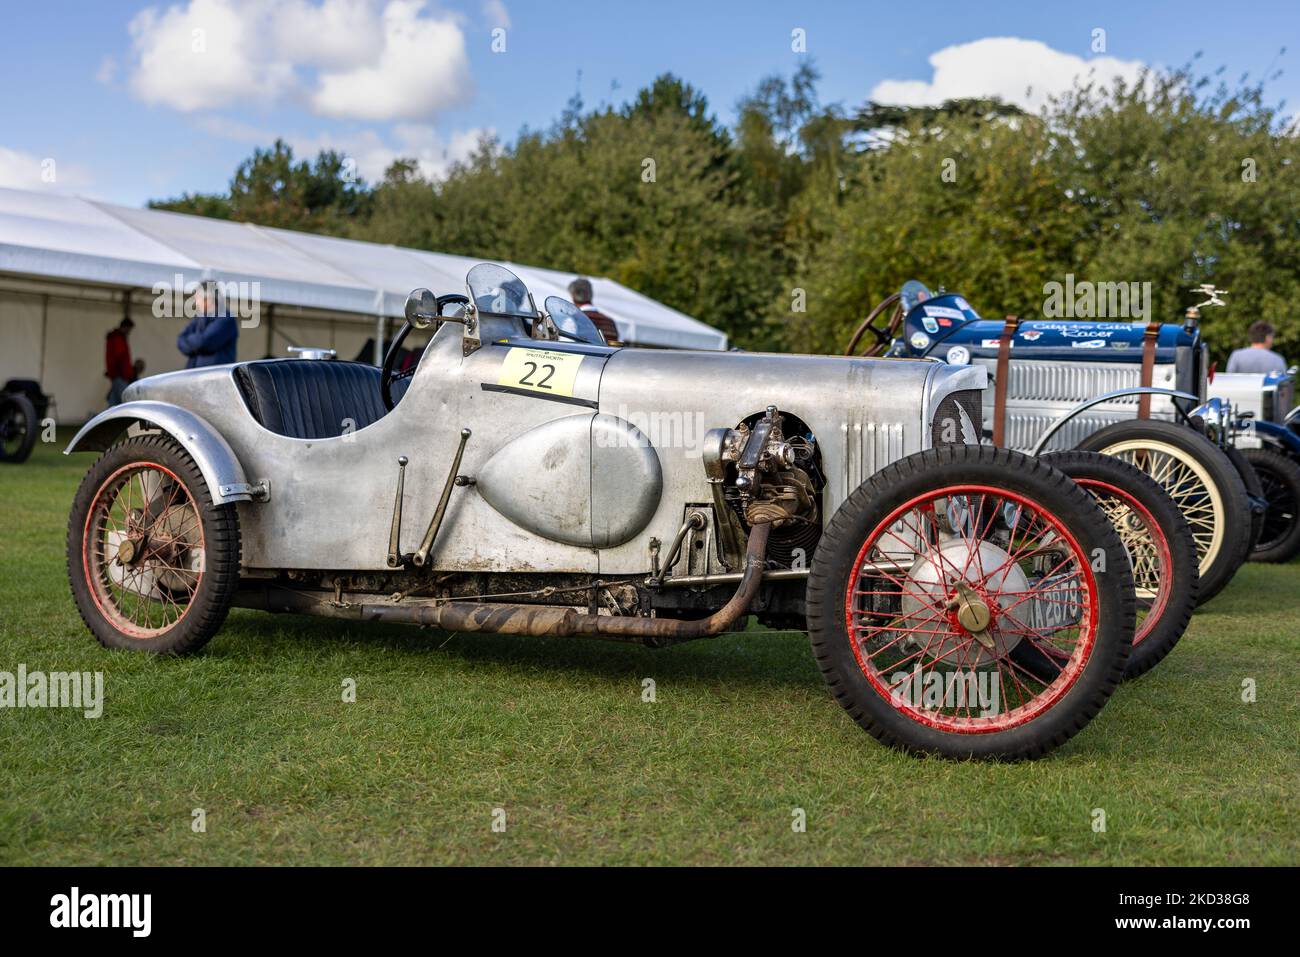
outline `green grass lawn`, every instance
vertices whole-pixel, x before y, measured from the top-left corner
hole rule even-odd
[[[102,671],[105,683],[105,714],[95,721],[66,710],[0,710],[0,864],[435,864],[439,863],[884,864],[1300,864],[1300,567],[1246,566],[1222,595],[1198,613],[1184,641],[1158,669],[1120,689],[1098,719],[1064,748],[1035,764],[993,765],[912,759],[885,749],[855,727],[822,686],[803,635],[759,630],[657,652],[596,641],[460,635],[236,611],[202,656],[180,661],[105,651],[87,635],[70,598],[64,570],[65,523],[70,499],[92,456],[65,457],[42,445],[26,465],[0,467],[0,670]],[[657,703],[641,702],[645,677],[657,683]],[[1257,681],[1257,703],[1242,703],[1245,678]],[[794,808],[806,811],[806,833],[791,830]],[[340,700],[347,678],[357,681],[356,703]],[[206,811],[206,832],[190,828],[195,808]],[[1091,826],[1098,807],[1107,815],[1104,834]],[[505,832],[492,830],[496,808],[505,810]]]

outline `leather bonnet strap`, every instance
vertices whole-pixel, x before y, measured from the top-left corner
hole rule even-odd
[[[995,373],[995,394],[993,424],[993,444],[998,447],[1004,446],[1007,394],[1009,383],[1009,361],[1012,342],[1020,321],[1018,316],[1007,316],[999,342]]]
[[[1154,320],[1149,322],[1144,332],[1143,340],[1140,379],[1140,386],[1144,388],[1151,387],[1153,381],[1156,346],[1160,328],[1160,324]],[[1147,419],[1150,413],[1151,397],[1148,393],[1139,396],[1138,419]]]

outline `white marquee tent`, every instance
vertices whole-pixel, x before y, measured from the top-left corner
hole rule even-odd
[[[70,196],[0,188],[0,383],[11,378],[37,379],[55,399],[60,423],[81,422],[104,407],[108,382],[103,376],[103,336],[127,314],[133,319],[132,354],[146,361],[146,374],[172,370],[184,364],[174,345],[186,317],[158,317],[155,284],[172,288],[209,280],[257,288],[261,309],[257,319],[243,322],[238,349],[240,359],[285,354],[288,345],[333,347],[342,358],[353,358],[401,315],[409,290],[423,285],[439,293],[463,290],[464,275],[476,259],[159,211],[127,208]],[[595,304],[616,321],[623,340],[643,346],[703,349],[726,349],[724,333],[610,280],[592,277]],[[504,263],[524,280],[539,303],[548,295],[564,295],[574,274]]]

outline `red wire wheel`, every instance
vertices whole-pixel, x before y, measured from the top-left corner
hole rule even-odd
[[[1134,632],[1132,572],[1118,536],[1093,498],[1057,469],[1013,451],[975,446],[952,446],[908,456],[878,473],[846,499],[823,534],[810,573],[808,595],[810,635],[815,655],[836,698],[862,727],[884,742],[908,750],[956,757],[1027,758],[1042,755],[1075,734],[1097,713],[1121,677]]]
[[[83,618],[97,638],[107,646],[176,654],[197,650],[224,621],[238,582],[239,556],[238,522],[233,505],[214,506],[203,476],[183,448],[167,435],[129,439],[109,449],[87,474],[74,500],[69,526],[68,565],[73,594]]]
[[[1026,496],[988,486],[961,484],[922,494],[897,507],[869,533],[857,556],[845,602],[846,624],[856,661],[873,688],[915,721],[947,731],[970,734],[996,732],[1019,726],[1052,707],[1075,682],[1095,643],[1098,621],[1096,577],[1088,557],[1067,527],[1049,511]],[[1011,654],[1022,642],[1061,663],[1046,681]],[[1000,518],[1009,528],[1005,547],[983,537]]]
[[[188,612],[203,577],[204,542],[201,518],[191,493],[171,470],[155,463],[139,463],[121,467],[104,480],[94,498],[86,520],[83,552],[84,574],[91,587],[91,595],[100,613],[123,634],[136,639],[159,637],[180,621]]]

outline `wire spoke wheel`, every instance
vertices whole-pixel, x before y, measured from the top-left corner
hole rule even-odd
[[[1255,542],[1250,556],[1253,561],[1274,562],[1289,562],[1300,550],[1300,464],[1295,459],[1272,448],[1262,447],[1242,450],[1242,454],[1258,478],[1261,496],[1267,503],[1262,519],[1260,534]]]
[[[1119,443],[1103,451],[1139,468],[1164,487],[1186,519],[1191,530],[1202,570],[1207,569],[1217,556],[1224,538],[1224,508],[1217,484],[1212,480],[1204,466],[1179,449],[1142,440]]]
[[[1124,674],[1136,623],[1132,574],[1120,539],[1091,495],[1050,463],[1011,450],[970,444],[942,446],[906,456],[872,475],[837,507],[816,549],[807,584],[807,614],[812,652],[834,698],[863,730],[888,745],[912,752],[964,759],[1024,760],[1040,757],[1069,740],[1098,713]]]
[[[1264,497],[1268,504],[1262,532],[1256,547],[1267,548],[1274,545],[1286,535],[1296,520],[1296,503],[1289,488],[1277,474],[1257,469],[1263,490]]]
[[[1062,522],[1032,498],[982,485],[959,485],[930,492],[902,504],[869,534],[855,561],[844,608],[856,662],[874,689],[912,719],[940,730],[967,734],[1003,731],[1020,725],[1052,707],[1075,681],[1092,649],[1097,628],[1096,579],[1085,552]],[[1025,656],[1044,656],[1060,664],[1047,679],[1025,664]]]
[[[1075,477],[1076,482],[1092,494],[1118,534],[1130,561],[1133,575],[1137,612],[1134,646],[1150,636],[1169,604],[1174,581],[1170,548],[1167,537],[1149,510],[1134,496],[1122,488],[1097,480]]]
[[[203,580],[205,551],[204,535],[199,510],[189,490],[171,470],[154,463],[138,463],[119,468],[102,483],[92,502],[85,529],[84,548],[85,576],[100,612],[120,632],[134,638],[152,638],[167,632],[186,615]]]

